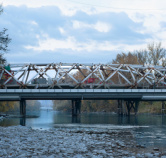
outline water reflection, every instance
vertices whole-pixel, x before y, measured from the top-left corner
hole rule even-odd
[[[76,116],[78,117],[75,116],[73,117],[72,118],[72,123],[79,123],[80,125],[81,121],[81,116]]]
[[[9,126],[15,126],[20,125],[20,118],[7,118],[0,120],[0,126],[8,127]]]
[[[0,121],[0,126],[22,125],[25,126],[25,125],[32,126],[52,126],[53,128],[54,124],[70,124],[72,124],[70,123],[79,124],[98,124],[127,125],[150,126],[150,125],[159,126],[166,125],[166,116],[156,115],[140,115],[134,116],[131,115],[130,117],[126,116],[119,116],[115,114],[107,113],[84,113],[77,117],[72,117],[71,113],[66,113],[53,111],[41,110],[40,113],[34,113],[30,115],[31,114],[27,115],[30,117],[26,118],[7,118],[3,120]]]

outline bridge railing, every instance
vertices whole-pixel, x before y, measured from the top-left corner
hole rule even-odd
[[[98,88],[102,89],[121,88],[143,88],[148,89],[148,88],[152,89],[157,88],[165,88],[166,82],[166,68],[161,66],[145,66],[141,65],[119,64],[90,64],[68,63],[56,63],[42,64],[20,64],[0,65],[0,88],[6,88],[4,89],[15,88],[40,89],[44,88],[49,89],[54,88],[52,89],[79,88],[87,89],[89,88],[98,89]]]

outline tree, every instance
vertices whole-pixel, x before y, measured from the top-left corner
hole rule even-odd
[[[138,63],[142,65],[144,65],[150,63],[151,63],[151,61],[148,56],[148,51],[145,49],[143,50],[136,51],[137,59]]]
[[[161,46],[161,42],[157,43],[154,43],[154,42],[147,45],[147,49],[139,50],[135,50],[137,51],[125,53],[123,52],[119,54],[117,54],[116,58],[111,62],[114,64],[137,64],[146,65],[151,64],[155,65],[155,66],[160,64],[161,65],[166,66],[166,49],[162,48]]]
[[[0,114],[1,112],[6,113],[10,111],[13,111],[16,106],[17,106],[16,103],[17,102],[11,101],[1,101],[0,104]]]
[[[125,53],[117,54],[116,59],[115,59],[111,62],[114,64],[140,64],[138,62],[136,53],[128,52],[127,54]]]
[[[59,111],[71,112],[72,108],[71,110],[71,101],[69,100],[54,100],[53,103],[53,109]]]
[[[159,65],[161,60],[163,61],[164,56],[165,58],[166,50],[165,49],[161,47],[161,43],[160,41],[157,45],[157,43],[155,44],[154,42],[150,44],[148,44],[149,56],[149,57],[152,62],[152,64],[156,66],[157,65]]]
[[[3,54],[7,52],[8,50],[8,44],[10,43],[11,39],[10,39],[8,34],[6,34],[7,30],[5,27],[1,32],[0,30],[0,64],[4,64],[6,61],[6,60],[3,56]],[[1,5],[0,6],[0,15],[3,11],[3,9]]]
[[[6,59],[2,56],[4,55],[0,53],[0,64],[2,64],[6,63]]]
[[[41,105],[39,101],[35,100],[27,100],[26,105],[27,103],[27,111],[32,112],[36,111],[40,111],[40,109]]]

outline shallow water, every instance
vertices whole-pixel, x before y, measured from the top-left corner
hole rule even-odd
[[[78,128],[76,127],[83,128],[94,128],[106,130],[118,130],[129,129],[134,136],[138,144],[145,145],[145,146],[166,147],[166,116],[156,115],[141,115],[126,117],[128,116],[119,116],[115,114],[109,113],[87,113],[89,114],[84,113],[82,114],[78,117],[73,117],[72,118],[71,113],[65,113],[53,111],[41,110],[40,113],[35,113],[30,115],[37,115],[40,117],[34,118],[25,118],[27,119],[19,118],[7,118],[3,120],[0,120],[0,126],[5,126],[22,125],[29,126],[35,129],[45,129],[61,127],[62,128]]]

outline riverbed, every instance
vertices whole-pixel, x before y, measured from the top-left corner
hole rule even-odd
[[[62,125],[58,125],[53,128],[46,130],[33,129],[30,127],[18,126],[4,127],[0,127],[0,136],[1,134],[0,143],[0,157],[37,157],[44,158],[48,157],[52,158],[57,157],[68,157],[81,158],[85,157],[92,158],[125,157],[162,157],[166,157],[166,153],[164,148],[151,147],[147,147],[143,145],[137,143],[136,139],[132,132],[135,127],[119,127],[115,126],[111,128],[94,127],[86,126],[88,127]]]
[[[30,115],[35,117],[35,118],[28,116],[28,118],[6,118],[0,121],[0,136],[1,134],[0,143],[0,157],[79,157],[143,157],[166,157],[165,146],[166,148],[166,116],[156,115],[142,115],[126,117],[127,116],[119,117],[118,115],[111,113],[85,113],[73,118],[70,113],[64,113],[46,110]]]

